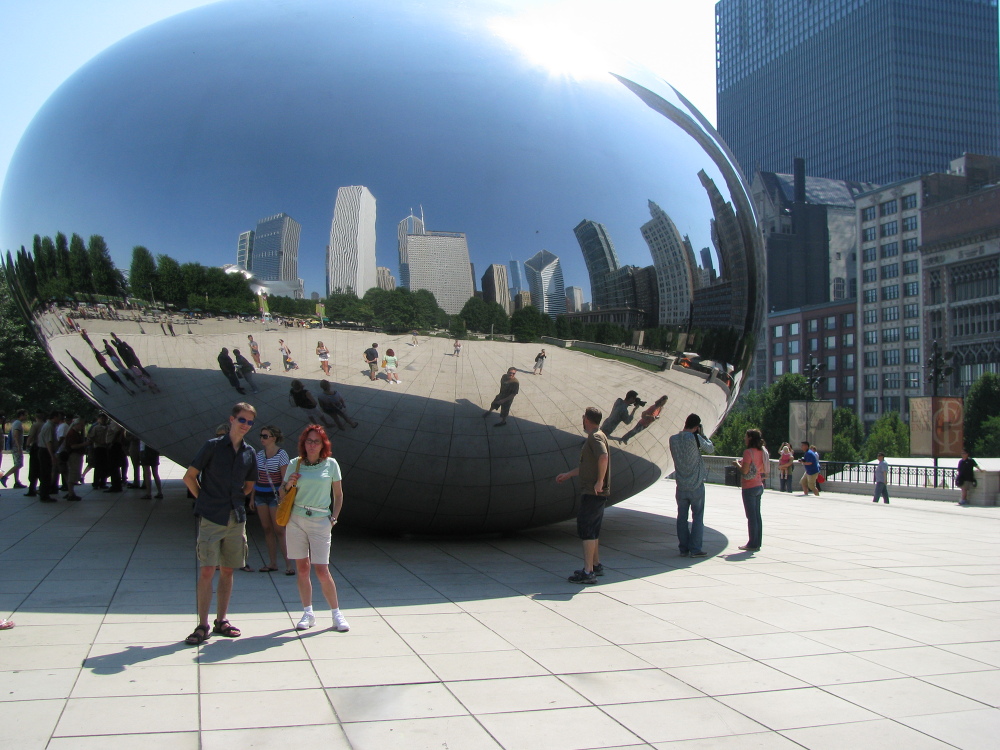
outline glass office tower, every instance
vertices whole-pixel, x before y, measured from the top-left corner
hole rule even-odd
[[[998,0],[742,0],[720,0],[716,6],[718,128],[748,178],[757,170],[791,173],[794,157],[804,157],[809,175],[884,184],[930,171],[945,171],[950,161],[966,152],[995,154],[1000,146],[1000,77],[998,73]]]

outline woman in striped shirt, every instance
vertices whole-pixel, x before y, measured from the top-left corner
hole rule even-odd
[[[286,575],[295,575],[295,569],[288,560],[285,539],[285,528],[276,524],[275,519],[278,503],[278,495],[277,491],[281,484],[285,470],[289,463],[289,458],[286,452],[278,446],[283,437],[281,430],[272,424],[261,428],[260,436],[263,449],[256,453],[258,474],[251,500],[251,507],[256,507],[258,517],[265,535],[265,541],[270,561],[267,566],[260,568],[260,572],[270,572],[277,571],[277,550],[279,543],[285,562]]]

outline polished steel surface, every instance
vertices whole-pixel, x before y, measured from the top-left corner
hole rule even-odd
[[[580,489],[576,482],[557,486],[554,476],[576,465],[583,436],[579,416],[591,404],[608,413],[615,399],[634,387],[649,404],[664,393],[670,397],[661,419],[626,445],[612,440],[612,501],[618,502],[648,486],[671,468],[667,440],[693,411],[713,430],[732,404],[752,359],[764,301],[763,255],[743,180],[713,128],[676,90],[648,73],[579,48],[553,57],[565,41],[519,24],[505,5],[461,4],[406,8],[378,0],[361,2],[226,2],[177,16],[134,35],[99,56],[66,82],[42,108],[18,147],[0,200],[0,240],[8,253],[4,268],[15,295],[49,354],[76,387],[169,458],[185,464],[240,398],[218,367],[221,347],[249,354],[246,335],[253,335],[272,368],[256,374],[258,421],[277,424],[293,439],[308,417],[288,400],[290,380],[299,377],[315,395],[324,376],[313,353],[319,339],[331,350],[331,381],[345,397],[358,429],[329,430],[345,476],[345,523],[394,531],[457,533],[519,529],[572,517]],[[585,218],[605,225],[623,264],[656,265],[660,289],[659,321],[671,331],[665,370],[656,372],[551,344],[543,376],[530,373],[538,345],[470,341],[456,358],[447,339],[425,338],[414,348],[408,336],[280,327],[269,323],[160,314],[121,306],[92,319],[72,319],[72,302],[96,301],[73,290],[59,299],[38,298],[31,264],[16,250],[55,232],[104,235],[124,269],[132,244],[212,266],[232,262],[238,235],[260,217],[286,210],[303,225],[299,272],[309,289],[323,289],[323,257],[337,188],[364,184],[378,200],[378,265],[396,266],[396,225],[418,204],[428,211],[428,229],[465,232],[477,269],[547,249],[564,259],[564,267],[583,269],[573,229]],[[481,417],[508,365],[519,367],[522,386],[505,428]],[[400,354],[401,386],[367,380],[361,353],[373,341]],[[111,332],[132,347],[155,386],[125,376],[104,351],[117,351]],[[288,342],[301,369],[284,373],[277,350],[279,337]],[[577,270],[566,283],[587,277]]]

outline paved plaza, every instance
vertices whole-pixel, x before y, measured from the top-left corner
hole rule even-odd
[[[868,497],[841,495],[810,499],[768,491],[764,497],[764,547],[756,554],[739,553],[746,527],[738,488],[709,486],[705,560],[677,557],[672,482],[665,480],[608,513],[601,539],[606,573],[597,586],[579,587],[564,580],[581,562],[573,521],[505,537],[457,540],[362,536],[337,528],[332,562],[351,632],[336,634],[323,604],[315,630],[294,632],[300,610],[294,577],[237,571],[231,620],[245,632],[239,640],[214,637],[200,648],[182,645],[194,625],[194,523],[176,465],[164,465],[166,500],[140,501],[138,490],[119,495],[89,492],[81,503],[40,504],[14,490],[0,490],[0,615],[11,613],[18,627],[0,633],[0,730],[5,748],[185,749],[311,747],[340,750],[661,748],[692,749],[996,748],[1000,730],[1000,508],[959,508],[952,504],[907,499],[874,506]],[[251,565],[261,567],[262,536],[252,518]]]

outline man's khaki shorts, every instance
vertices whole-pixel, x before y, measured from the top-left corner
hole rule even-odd
[[[219,566],[226,568],[241,568],[245,566],[248,552],[248,547],[245,529],[245,522],[237,522],[235,512],[231,512],[228,525],[219,525],[204,518],[200,519],[197,547],[197,555],[199,563],[202,567]]]

